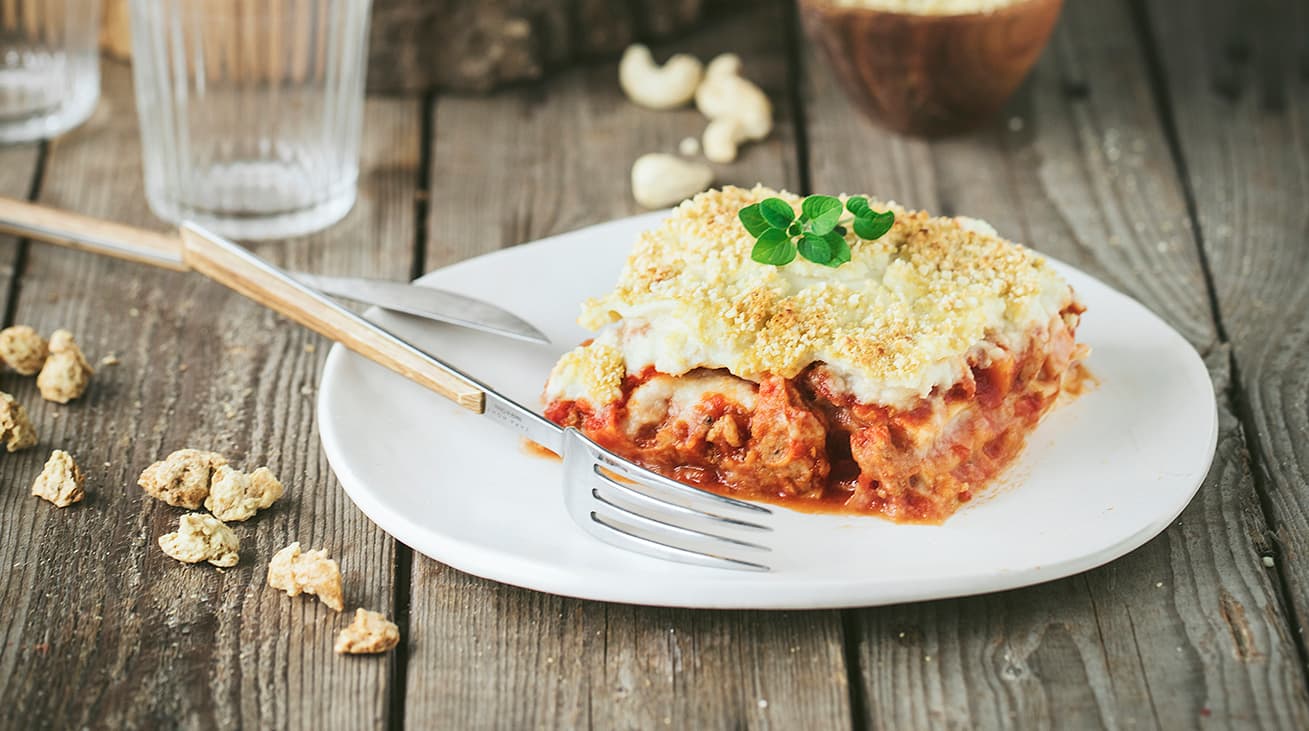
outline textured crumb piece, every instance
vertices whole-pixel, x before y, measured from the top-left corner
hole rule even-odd
[[[172,453],[166,458],[149,466],[141,473],[138,483],[148,494],[173,506],[195,509],[201,507],[209,493],[213,471],[219,467],[227,464],[227,459],[216,453],[192,449],[182,449]]]
[[[57,330],[52,334],[49,344],[49,354],[37,377],[37,387],[44,399],[59,403],[66,403],[81,396],[85,390],[94,371],[78,346],[71,333],[66,330]]]
[[[258,510],[271,506],[284,492],[283,486],[268,468],[261,467],[248,474],[225,465],[220,465],[213,472],[208,496],[204,502],[204,507],[223,521],[244,521],[255,515]]]
[[[47,343],[36,330],[28,326],[18,325],[0,330],[0,358],[13,370],[23,375],[32,375],[40,371],[47,358],[48,350]]]
[[[215,566],[228,567],[236,565],[239,559],[239,540],[235,533],[223,522],[209,515],[201,513],[188,513],[180,518],[178,531],[160,536],[158,542],[164,553],[182,562],[195,563],[206,561]]]
[[[84,486],[84,476],[70,454],[62,450],[54,450],[32,486],[32,495],[40,497],[62,508],[81,501],[85,497]]]
[[[339,654],[376,654],[391,650],[398,644],[400,637],[397,625],[391,622],[381,613],[359,608],[356,612],[352,623],[340,631],[334,647],[335,652]]]
[[[33,446],[37,443],[37,435],[23,406],[9,394],[0,392],[0,439],[4,440],[8,452],[13,452]]]
[[[322,602],[338,612],[344,610],[341,573],[335,560],[328,558],[325,549],[302,552],[299,542],[294,542],[276,553],[270,561],[268,572],[268,585],[284,591],[291,597],[304,593],[316,595]]]

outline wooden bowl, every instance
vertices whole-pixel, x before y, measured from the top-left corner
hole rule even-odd
[[[828,0],[800,0],[801,15],[809,36],[819,45],[846,92],[872,119],[894,130],[920,136],[937,136],[965,131],[981,124],[998,112],[1028,74],[1047,42],[1060,11],[1063,0],[1023,0],[991,12],[954,15],[918,15],[839,6]]]

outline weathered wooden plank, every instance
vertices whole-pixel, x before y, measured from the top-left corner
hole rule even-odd
[[[1267,554],[1281,560],[1277,571],[1285,580],[1294,609],[1295,635],[1303,643],[1304,622],[1309,610],[1309,410],[1306,406],[1309,380],[1303,361],[1309,350],[1309,326],[1304,315],[1309,306],[1309,122],[1309,7],[1295,2],[1261,2],[1242,5],[1212,1],[1189,3],[1154,0],[1146,3],[1149,24],[1156,39],[1167,104],[1176,129],[1180,154],[1226,335],[1231,341],[1236,365],[1238,401],[1275,537]]]
[[[1254,727],[1303,727],[1309,720],[1309,700],[1276,585],[1260,563],[1269,546],[1240,430],[1224,397],[1220,446],[1215,466],[1195,502],[1166,533],[1129,556],[1079,577],[985,597],[854,612],[864,708],[874,727],[1184,727],[1210,720]],[[906,140],[860,121],[809,53],[807,110],[813,187],[820,191],[867,191],[940,212],[987,218],[1001,231],[1091,272],[1146,303],[1207,354],[1221,395],[1227,391],[1226,355],[1219,343],[1183,195],[1147,81],[1147,67],[1125,3],[1067,3],[1055,39],[1031,81],[1002,120],[973,135],[934,143]]]
[[[315,436],[313,391],[326,347],[318,338],[210,282],[51,247],[33,246],[14,318],[48,332],[59,326],[74,330],[92,359],[115,352],[122,364],[100,368],[86,397],[65,407],[41,402],[30,380],[6,374],[2,382],[28,406],[41,434],[41,446],[0,460],[0,556],[4,556],[5,645],[0,651],[0,714],[20,727],[235,727],[368,728],[385,724],[391,669],[387,658],[337,658],[330,648],[335,631],[348,621],[314,600],[292,599],[265,586],[266,561],[291,539],[328,548],[344,572],[347,604],[391,612],[394,543],[351,505],[330,473]],[[420,106],[414,101],[369,102],[360,203],[345,221],[322,235],[258,247],[259,253],[286,265],[312,270],[405,278],[413,251],[413,199],[421,147]],[[177,563],[157,549],[155,538],[175,526],[180,511],[148,498],[135,486],[136,476],[150,461],[183,445],[221,450],[240,466],[268,465],[287,483],[288,495],[271,510],[235,527],[242,540],[242,563],[224,572]],[[105,103],[89,124],[52,145],[41,202],[136,224],[163,227],[147,213],[142,195],[137,133],[127,68],[105,64]],[[88,476],[88,500],[61,512],[25,492],[52,447],[66,448],[78,458]]]
[[[420,557],[415,559],[411,620],[413,645],[408,668],[407,725],[417,728],[632,728],[845,727],[850,723],[840,629],[836,613],[697,612],[589,603],[493,584]],[[706,121],[695,111],[653,112],[630,105],[618,91],[614,64],[563,73],[542,87],[515,90],[484,99],[441,97],[436,104],[428,267],[434,267],[500,247],[637,212],[625,183],[631,162],[642,152],[675,149],[683,136],[700,134]],[[723,182],[797,185],[786,91],[786,66],[780,8],[773,4],[709,26],[685,42],[659,51],[689,50],[705,57],[728,49],[743,53],[748,74],[765,85],[779,112],[778,130],[768,143],[749,148],[735,164],[720,169]]]

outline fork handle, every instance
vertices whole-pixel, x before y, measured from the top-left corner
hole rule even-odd
[[[106,255],[121,259],[177,271],[187,271],[188,267],[183,260],[180,240],[175,236],[98,219],[68,211],[10,198],[0,197],[0,232],[52,243],[91,253]]]
[[[486,392],[472,379],[295,280],[288,274],[237,245],[209,233],[190,223],[182,226],[181,261],[189,268],[402,375],[476,413],[485,412]]]

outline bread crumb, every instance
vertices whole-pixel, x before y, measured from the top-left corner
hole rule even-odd
[[[49,344],[49,354],[37,377],[37,387],[44,399],[59,403],[66,403],[81,396],[85,390],[94,371],[88,362],[70,332],[60,329],[52,334]]]
[[[228,567],[236,565],[239,559],[239,540],[235,533],[223,522],[209,515],[201,513],[187,513],[180,518],[178,531],[160,536],[158,542],[164,553],[182,562],[191,563],[206,561],[215,566]]]
[[[283,486],[267,467],[261,467],[248,474],[225,465],[218,465],[212,473],[208,494],[203,505],[216,517],[226,522],[247,520],[259,510],[270,506],[285,493]]]
[[[390,621],[381,613],[359,608],[354,615],[354,619],[350,625],[340,631],[334,647],[335,652],[339,654],[375,654],[392,650],[400,640],[398,626]]]
[[[47,358],[48,344],[35,329],[24,325],[17,325],[0,330],[0,358],[11,368],[20,374],[30,376],[40,371]]]
[[[54,450],[45,464],[43,470],[33,483],[31,494],[49,501],[58,507],[63,508],[84,499],[84,476],[70,454],[62,450]]]
[[[191,449],[182,449],[172,453],[163,460],[153,463],[141,473],[138,483],[148,494],[173,506],[197,510],[203,505],[210,492],[211,479],[215,469],[228,463],[222,455],[213,452]]]
[[[10,453],[33,446],[37,443],[37,435],[23,406],[9,394],[0,391],[0,439],[5,440],[6,448]]]
[[[102,357],[99,362],[99,366],[115,366],[119,364],[120,360],[116,354],[111,353]]]
[[[269,564],[267,581],[269,586],[282,590],[293,597],[303,593],[316,595],[322,602],[338,612],[343,610],[342,584],[340,571],[337,562],[327,557],[325,549],[313,550],[301,553],[300,542],[293,542],[275,554]]]

